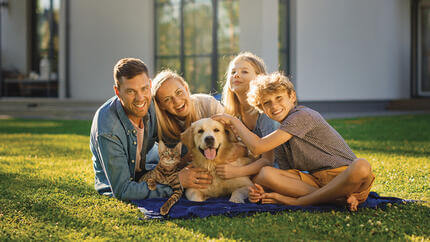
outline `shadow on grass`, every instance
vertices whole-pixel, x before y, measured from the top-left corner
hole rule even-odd
[[[421,157],[426,158],[430,157],[430,151],[424,151],[414,150],[402,148],[397,148],[399,147],[393,148],[373,147],[372,148],[360,146],[358,145],[350,145],[351,149],[358,152],[380,153],[383,153],[389,155],[395,155],[413,157]]]
[[[70,211],[65,210],[70,206],[76,206],[82,201],[69,201],[74,198],[94,197],[94,190],[87,185],[79,182],[69,184],[66,182],[53,181],[41,179],[24,175],[5,173],[0,170],[0,197],[2,197],[0,205],[3,212],[8,213],[10,217],[19,216],[18,221],[33,218],[40,222],[47,223],[54,227],[57,225],[66,229],[75,229],[79,231],[84,227],[91,226],[90,220],[83,220],[70,215]],[[13,214],[13,211],[19,211],[19,214]],[[41,193],[37,197],[33,194]],[[78,207],[76,213],[80,212]],[[31,230],[36,228],[27,228]]]
[[[321,240],[353,240],[358,241],[371,239],[377,241],[395,240],[402,239],[410,240],[409,236],[416,237],[423,237],[427,240],[430,236],[430,226],[425,222],[430,214],[430,207],[417,203],[410,203],[403,205],[394,205],[386,210],[378,209],[362,209],[355,213],[347,212],[318,212],[288,211],[275,214],[263,213],[257,214],[250,216],[240,216],[232,218],[225,216],[215,216],[203,219],[179,220],[174,220],[174,223],[183,228],[204,234],[212,239],[221,237],[230,239],[241,240],[252,240],[256,241],[263,240]],[[345,217],[351,217],[346,222]],[[371,226],[368,221],[372,221]],[[361,224],[366,226],[361,228]]]
[[[5,134],[19,134],[23,133],[40,134],[71,134],[84,135],[89,136],[90,133],[91,121],[75,120],[38,120],[16,119],[5,119],[0,121],[0,133]]]

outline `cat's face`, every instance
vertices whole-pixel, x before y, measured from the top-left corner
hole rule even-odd
[[[176,166],[181,160],[181,149],[182,143],[178,143],[174,148],[168,148],[161,140],[158,147],[159,151],[160,163],[167,166]]]

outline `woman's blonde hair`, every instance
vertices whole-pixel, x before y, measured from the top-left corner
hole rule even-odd
[[[225,113],[235,116],[239,116],[240,108],[240,104],[238,99],[235,93],[231,89],[231,71],[235,62],[241,60],[245,61],[251,65],[254,69],[255,73],[258,75],[262,74],[266,74],[266,68],[263,60],[259,57],[249,52],[243,52],[238,54],[235,58],[230,61],[228,69],[226,73],[226,81],[223,88],[222,99],[222,103],[225,109]]]
[[[158,132],[159,140],[168,139],[179,140],[181,132],[183,131],[180,126],[177,122],[177,118],[173,115],[164,110],[159,107],[159,100],[157,100],[157,93],[159,89],[165,81],[172,79],[179,80],[186,89],[189,96],[191,95],[189,89],[188,83],[178,74],[176,72],[169,69],[166,69],[157,74],[153,81],[152,86],[152,97],[154,104],[156,112],[158,128]],[[189,115],[185,119],[185,127],[190,127],[191,123],[197,120],[197,115],[195,110],[194,105],[191,99],[189,105],[190,111]]]
[[[294,84],[289,80],[290,79],[279,72],[275,72],[268,75],[261,75],[251,82],[249,91],[247,95],[247,100],[249,104],[261,112],[263,113],[261,100],[265,95],[282,92],[286,91],[289,97],[295,93]],[[297,96],[294,104],[297,105]]]

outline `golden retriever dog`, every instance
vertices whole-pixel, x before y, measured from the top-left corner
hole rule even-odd
[[[186,189],[185,194],[188,200],[193,201],[204,201],[211,197],[217,197],[226,196],[231,194],[229,201],[237,203],[243,203],[248,196],[248,188],[252,183],[249,177],[241,177],[229,179],[223,179],[216,175],[215,169],[216,165],[229,163],[236,166],[243,166],[253,161],[246,156],[247,152],[243,145],[237,142],[235,135],[230,130],[226,129],[223,124],[210,118],[205,118],[195,122],[186,130],[181,135],[181,140],[192,153],[192,164],[193,166],[207,169],[213,178],[212,183],[205,189],[200,189],[190,188]]]

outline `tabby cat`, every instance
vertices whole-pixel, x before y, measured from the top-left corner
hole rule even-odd
[[[174,148],[167,148],[161,140],[158,147],[160,160],[156,167],[152,170],[144,174],[139,180],[139,182],[146,181],[150,190],[156,190],[156,183],[168,185],[173,189],[173,193],[171,197],[166,201],[160,209],[160,215],[166,215],[174,204],[178,201],[183,194],[183,189],[179,181],[178,174],[179,171],[178,166],[181,160],[180,156],[182,143],[178,143]]]

